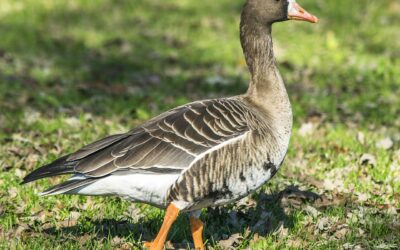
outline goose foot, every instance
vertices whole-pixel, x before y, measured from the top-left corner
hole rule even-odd
[[[170,204],[167,208],[163,223],[159,232],[155,240],[151,242],[145,242],[143,246],[148,249],[151,250],[163,250],[166,239],[171,226],[178,216],[179,212],[179,209],[172,204]]]
[[[201,220],[199,219],[200,213],[200,211],[194,211],[196,212],[192,212],[190,216],[190,220],[191,230],[195,248],[197,250],[205,250],[202,236],[203,234],[203,224]]]
[[[154,242],[144,242],[143,247],[150,250],[162,250],[163,248],[163,244],[157,244],[153,241]]]

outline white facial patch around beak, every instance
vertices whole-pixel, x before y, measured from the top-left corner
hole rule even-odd
[[[296,2],[296,0],[288,0],[289,3],[288,8],[288,13],[290,13],[294,14],[298,12],[295,6]]]

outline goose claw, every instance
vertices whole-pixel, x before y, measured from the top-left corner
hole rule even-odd
[[[151,249],[153,245],[153,242],[144,242],[143,247],[147,249]]]

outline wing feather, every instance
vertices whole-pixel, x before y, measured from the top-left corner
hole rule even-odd
[[[62,160],[57,161],[57,173],[51,173],[52,164],[47,165],[46,171],[36,171],[41,175],[29,177],[28,181],[55,175],[69,173],[81,174],[96,178],[123,171],[141,171],[162,173],[187,169],[197,160],[207,153],[233,139],[238,138],[248,131],[245,108],[244,103],[233,98],[227,99],[211,100],[196,102],[174,109],[156,117],[133,130],[128,133],[110,136],[86,146]],[[69,168],[65,171],[59,170],[64,165]]]

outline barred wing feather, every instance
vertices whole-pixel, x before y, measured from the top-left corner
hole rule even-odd
[[[121,170],[130,170],[161,173],[166,172],[180,172],[188,167],[197,159],[214,148],[242,135],[249,130],[246,117],[246,108],[243,103],[233,98],[194,102],[174,109],[158,116],[127,133],[108,137],[88,145],[74,153],[36,170],[24,179],[25,183],[41,178],[63,174],[73,173],[95,178],[100,178]]]

